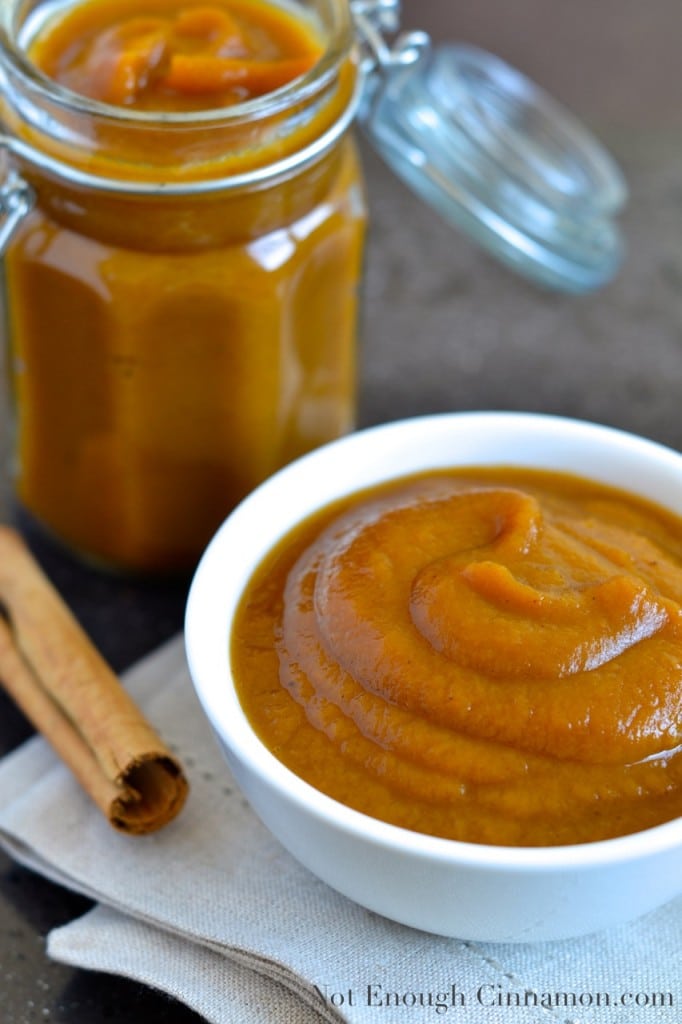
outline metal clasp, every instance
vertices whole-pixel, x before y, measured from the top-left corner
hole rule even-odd
[[[11,239],[21,222],[32,209],[35,202],[35,196],[32,188],[13,170],[8,170],[0,187],[0,215],[3,219],[0,223],[0,256],[4,253]]]
[[[368,77],[373,71],[385,72],[412,64],[430,47],[430,38],[427,33],[417,30],[401,34],[390,44],[385,40],[384,33],[397,33],[400,22],[400,0],[351,0],[350,7],[362,49],[362,70]]]

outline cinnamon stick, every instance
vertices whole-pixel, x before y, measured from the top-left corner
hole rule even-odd
[[[0,682],[36,729],[42,733],[115,828],[126,833],[139,834],[155,831],[177,816],[185,801],[189,787],[181,765],[160,739],[41,570],[16,531],[0,525]]]

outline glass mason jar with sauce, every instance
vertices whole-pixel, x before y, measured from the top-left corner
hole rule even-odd
[[[353,428],[355,407],[356,322],[366,213],[361,171],[349,128],[357,112],[378,149],[417,192],[506,261],[547,285],[577,292],[603,283],[617,266],[619,246],[608,217],[620,200],[620,178],[596,143],[539,92],[492,57],[462,46],[431,53],[427,38],[416,32],[389,50],[381,30],[396,27],[397,0],[163,0],[8,0],[0,16],[1,147],[7,152],[0,243],[4,248],[4,320],[15,416],[15,471],[19,503],[56,539],[96,563],[135,572],[189,571],[221,519],[248,491],[287,461]]]
[[[290,459],[350,429],[354,419],[356,314],[365,214],[361,175],[353,141],[346,131],[357,99],[358,77],[349,12],[342,0],[312,0],[297,18],[278,7],[241,0],[143,0],[87,0],[82,6],[26,5],[14,13],[14,43],[5,42],[3,122],[13,137],[12,160],[36,199],[5,254],[6,318],[17,429],[17,486],[20,503],[53,534],[72,548],[102,563],[142,571],[188,569],[228,510],[256,484]]]

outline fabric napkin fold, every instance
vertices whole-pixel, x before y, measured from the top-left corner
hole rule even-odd
[[[177,997],[214,1024],[310,1024],[343,1021],[353,1024],[414,1024],[459,1016],[471,1024],[679,1024],[682,1015],[682,899],[631,924],[579,940],[523,946],[465,942],[428,935],[383,919],[337,894],[293,860],[256,818],[236,788],[195,697],[184,659],[181,637],[137,664],[124,681],[186,768],[193,788],[181,817],[156,835],[132,838],[114,833],[40,737],[34,737],[0,763],[0,841],[16,860],[56,882],[91,897],[98,904],[82,918],[50,933],[47,952],[57,961],[131,977]]]

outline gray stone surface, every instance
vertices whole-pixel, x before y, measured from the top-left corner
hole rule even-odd
[[[546,293],[512,275],[424,208],[397,181],[387,181],[375,159],[366,159],[372,193],[373,221],[369,249],[362,382],[362,422],[371,422],[425,412],[464,409],[530,409],[588,418],[633,430],[679,447],[682,443],[680,399],[682,392],[681,310],[682,258],[679,207],[682,185],[682,158],[673,145],[661,139],[655,147],[627,137],[612,137],[612,145],[626,171],[633,192],[623,222],[628,242],[627,258],[617,279],[600,292],[579,298]]]
[[[428,412],[459,409],[534,409],[592,419],[630,429],[682,449],[682,107],[677,57],[682,30],[682,7],[677,0],[576,0],[566,5],[542,0],[482,0],[462,5],[449,0],[404,0],[404,25],[429,29],[435,37],[468,40],[498,53],[544,84],[596,130],[622,164],[630,184],[631,200],[623,219],[629,257],[616,281],[599,293],[578,300],[542,292],[503,269],[423,207],[370,153],[365,153],[371,218],[364,303],[360,421],[361,425]],[[3,1024],[94,1024],[144,1020],[149,1024],[187,1024],[197,1018],[183,1008],[124,980],[93,977],[48,963],[42,939],[49,928],[77,914],[88,905],[0,858],[0,1019]],[[121,668],[180,627],[185,587],[138,587],[92,574],[31,538],[46,568],[111,661]],[[0,750],[8,750],[30,732],[20,715],[0,696]],[[0,520],[12,517],[9,473],[0,472]],[[0,461],[5,468],[9,449],[7,409],[0,405]]]

